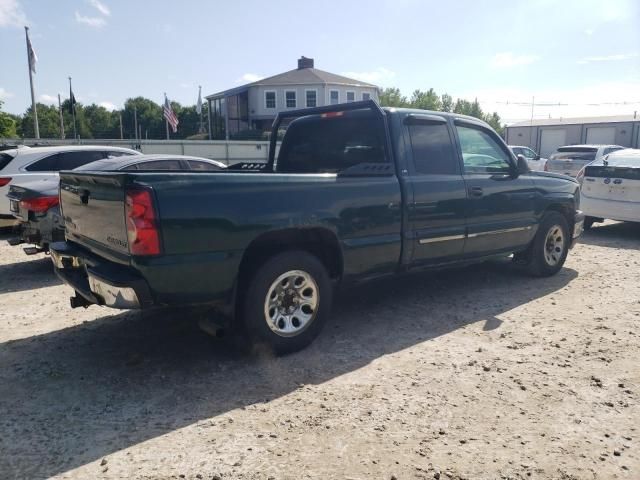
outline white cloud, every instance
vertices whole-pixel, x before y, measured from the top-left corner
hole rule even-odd
[[[0,0],[0,28],[7,26],[20,27],[28,24],[27,19],[18,1],[19,0]]]
[[[629,53],[625,54],[616,54],[605,56],[596,56],[586,57],[582,59],[577,62],[579,64],[586,64],[596,62],[618,61],[622,61],[638,57],[638,53]]]
[[[584,33],[589,36],[593,35],[594,31],[595,33],[594,29],[588,29],[584,30]]]
[[[116,110],[117,108],[113,103],[106,101],[104,101],[99,103],[99,106],[103,107],[108,110],[111,111]]]
[[[396,73],[384,67],[379,67],[371,71],[357,72],[344,72],[340,75],[359,80],[365,82],[379,85],[383,85],[394,79],[396,77]]]
[[[98,0],[89,0],[89,3],[95,8],[103,15],[106,16],[110,16],[111,14],[110,9],[103,3]]]
[[[531,119],[531,101],[535,96],[534,119],[555,118],[565,118],[589,116],[601,116],[625,114],[632,114],[636,111],[640,111],[640,80],[628,80],[597,83],[577,88],[571,87],[564,89],[546,89],[532,90],[516,88],[511,88],[476,90],[464,92],[455,92],[454,98],[472,98],[477,97],[483,110],[491,112],[497,111],[503,121],[507,124]]]
[[[56,105],[58,100],[56,96],[46,94],[42,94],[38,97],[38,101],[42,103],[54,105],[55,103]]]
[[[490,62],[490,66],[497,68],[506,68],[511,67],[528,65],[534,62],[539,60],[539,57],[534,55],[515,55],[511,52],[502,52],[494,55]]]
[[[266,77],[259,75],[251,73],[244,73],[238,80],[237,78],[237,82],[250,82],[250,83],[258,81]]]
[[[106,20],[101,17],[94,17],[84,16],[80,14],[76,10],[75,14],[75,18],[78,23],[82,23],[94,28],[100,28],[106,25]]]
[[[7,98],[11,98],[15,95],[12,93],[7,91],[2,87],[0,87],[0,100],[9,99]]]
[[[187,89],[195,88],[193,84],[189,82],[182,82],[178,85],[182,88]]]

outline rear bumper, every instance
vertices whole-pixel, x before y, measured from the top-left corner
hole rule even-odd
[[[583,212],[579,210],[577,210],[574,217],[574,222],[573,226],[572,239],[570,246],[570,249],[574,247],[577,240],[582,234],[584,230],[584,224],[585,216]]]
[[[580,205],[586,215],[592,217],[623,221],[636,222],[640,222],[640,202],[605,200],[592,198],[583,194],[581,197],[581,201]]]
[[[90,304],[104,305],[112,308],[125,309],[135,309],[148,308],[154,304],[149,287],[144,279],[137,275],[127,267],[106,261],[69,242],[58,242],[50,244],[50,251],[55,271],[59,278],[71,287]],[[78,302],[71,303],[75,306],[79,306]]]

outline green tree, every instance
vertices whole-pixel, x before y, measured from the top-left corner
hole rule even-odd
[[[103,107],[95,104],[91,104],[83,108],[83,114],[92,138],[119,138],[119,123],[117,115],[114,117],[110,111]]]
[[[141,128],[143,138],[148,134],[149,139],[162,139],[166,138],[165,131],[165,124],[161,106],[153,101],[143,97],[135,97],[126,100],[122,116],[124,134],[124,138],[136,138],[134,123],[134,107],[137,111],[138,124]]]
[[[415,108],[427,110],[440,111],[442,106],[441,101],[439,97],[436,93],[432,87],[428,91],[424,92],[418,89],[413,92],[410,102],[410,107]]]
[[[440,102],[441,106],[441,111],[446,112],[451,112],[453,109],[453,99],[451,95],[444,93],[446,94],[442,94]]]
[[[40,137],[44,139],[49,138],[60,138],[59,117],[57,107],[46,105],[41,103],[37,103],[38,122]],[[30,106],[22,117],[21,126],[21,133],[24,138],[33,138],[35,137],[32,107]]]
[[[16,116],[10,114],[2,111],[3,102],[0,99],[0,138],[18,138],[17,128],[18,122]]]
[[[381,106],[396,107],[405,107],[409,106],[409,104],[406,97],[402,95],[398,88],[385,88],[379,95],[379,102]]]
[[[501,121],[500,117],[495,111],[491,114],[485,114],[484,121],[488,123],[498,134],[502,136],[504,132],[504,126]]]

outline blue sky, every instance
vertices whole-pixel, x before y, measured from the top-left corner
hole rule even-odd
[[[534,117],[618,114],[640,111],[640,0],[419,1],[415,0],[322,1],[234,1],[17,0],[0,0],[0,97],[5,103],[4,110],[21,114],[30,103],[23,24],[30,25],[33,46],[37,54],[36,97],[45,103],[53,101],[58,93],[68,97],[67,76],[72,76],[77,100],[119,109],[127,97],[142,95],[160,102],[164,92],[181,103],[196,103],[198,85],[202,85],[204,95],[294,68],[299,55],[315,58],[316,67],[373,82],[381,86],[397,86],[408,96],[415,88],[433,88],[457,97],[478,98],[485,110],[497,110],[507,122],[529,118],[530,107],[512,103],[529,102],[534,95],[537,103],[562,103],[566,106],[535,105]]]

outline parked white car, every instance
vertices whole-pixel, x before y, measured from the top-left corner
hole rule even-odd
[[[9,201],[6,196],[9,190],[9,184],[27,181],[42,180],[56,176],[59,170],[71,170],[80,166],[94,161],[112,156],[135,155],[140,153],[132,149],[107,146],[49,146],[51,147],[18,148],[0,151],[0,219],[13,219],[10,209]]]
[[[551,172],[564,174],[575,178],[581,170],[589,163],[615,151],[626,148],[618,145],[570,145],[560,147],[550,157],[546,165],[546,170]]]
[[[536,152],[530,148],[525,146],[509,146],[509,147],[515,155],[523,155],[526,160],[529,167],[532,171],[544,171],[546,163],[548,159],[542,157]]]
[[[594,222],[600,222],[606,219],[633,222],[640,222],[640,149],[623,149],[605,156],[588,164],[578,175],[578,180],[581,185],[581,195],[580,208],[585,214],[584,228],[590,228]]]

